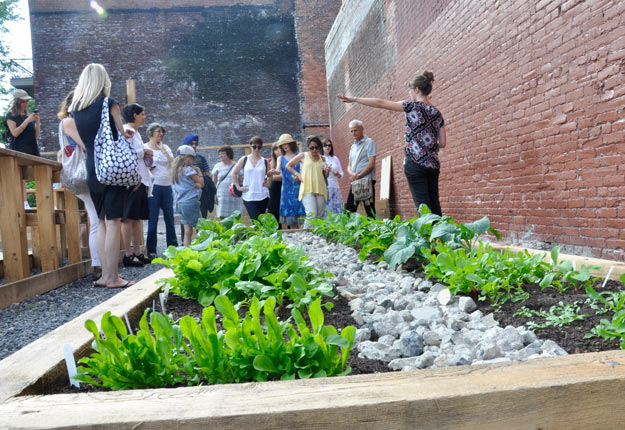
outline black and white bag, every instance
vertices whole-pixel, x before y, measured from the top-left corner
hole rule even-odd
[[[138,172],[138,160],[136,152],[120,133],[118,139],[114,140],[110,122],[108,97],[105,97],[103,103],[100,126],[94,142],[95,162],[95,169],[97,178],[100,183],[104,185],[125,186],[133,186],[139,183],[140,178]]]

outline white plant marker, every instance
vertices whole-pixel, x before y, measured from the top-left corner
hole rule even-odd
[[[129,334],[132,335],[133,335],[133,331],[129,322],[129,320],[126,313],[125,315],[124,313],[124,317],[128,330]]]
[[[164,293],[160,293],[159,296],[162,313],[165,315],[166,314],[165,303],[166,299]]]
[[[64,353],[66,365],[69,377],[70,385],[80,388],[79,382],[74,379],[77,373],[76,365],[74,357],[72,347],[68,344],[64,344],[63,349],[64,349]]]
[[[602,289],[605,288],[605,287],[610,276],[614,266],[611,266],[605,279],[601,287]]]
[[[576,270],[576,265],[575,260],[572,260],[572,264],[573,270]]]
[[[155,308],[156,304],[154,299],[153,301],[152,308],[152,312],[155,312]]]

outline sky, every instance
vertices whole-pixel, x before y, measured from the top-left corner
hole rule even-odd
[[[10,48],[9,58],[32,58],[32,50],[30,32],[30,22],[28,14],[28,0],[18,0],[16,12],[23,18],[13,22],[6,23],[9,32],[3,36]],[[0,111],[3,111],[10,99],[10,95],[7,99],[0,99]],[[1,83],[5,88],[11,88],[8,76],[6,81]]]

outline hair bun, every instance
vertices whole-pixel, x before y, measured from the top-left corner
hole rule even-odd
[[[432,72],[430,71],[424,71],[423,74],[424,78],[430,82],[430,83],[434,81],[434,76]]]

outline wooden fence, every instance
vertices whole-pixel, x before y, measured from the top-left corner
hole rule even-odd
[[[0,148],[0,236],[2,247],[2,270],[6,283],[0,287],[0,309],[14,302],[22,301],[84,276],[91,270],[90,261],[83,261],[80,243],[80,215],[76,196],[64,190],[53,190],[53,182],[60,182],[61,163],[6,149]],[[24,200],[23,181],[33,179],[36,184],[35,196],[37,205],[35,209],[25,209]],[[31,277],[32,268],[40,268],[42,273]]]

